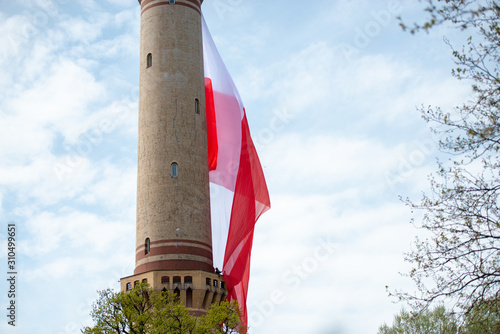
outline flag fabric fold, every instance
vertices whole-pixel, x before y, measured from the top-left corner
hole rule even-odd
[[[207,109],[207,127],[209,156],[213,255],[215,267],[221,269],[229,292],[229,298],[237,300],[243,312],[243,321],[247,324],[246,302],[250,272],[250,262],[254,228],[257,219],[270,208],[270,198],[261,165],[251,137],[244,107],[238,92],[216,48],[204,19],[202,19],[206,101]]]

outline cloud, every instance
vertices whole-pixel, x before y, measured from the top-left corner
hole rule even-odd
[[[328,196],[293,195],[289,194],[273,196],[273,209],[261,218],[256,228],[252,260],[252,278],[249,296],[249,312],[252,326],[261,333],[269,333],[290,325],[289,331],[296,332],[298,324],[289,324],[283,319],[301,315],[301,319],[313,320],[317,317],[323,319],[316,328],[341,326],[348,319],[364,318],[367,327],[375,329],[380,322],[381,313],[390,313],[394,306],[386,296],[385,285],[401,284],[403,280],[397,277],[397,272],[407,270],[400,251],[408,246],[416,230],[409,224],[401,224],[409,221],[409,212],[396,201],[376,207],[368,208],[362,205],[348,205],[342,201],[341,194],[332,194]],[[283,303],[274,303],[272,295],[282,292]]]
[[[408,162],[406,177],[411,176],[413,170],[424,166],[427,161],[431,160],[432,147],[429,148],[430,152],[424,152],[419,161],[408,158],[417,147],[401,143],[387,144],[373,139],[354,138],[323,134],[308,136],[302,136],[295,133],[286,133],[277,138],[261,151],[261,160],[265,167],[265,173],[269,177],[271,190],[298,193],[309,192],[315,189],[317,193],[336,191],[347,191],[346,187],[359,190],[357,196],[369,197],[380,191],[385,190],[390,186],[387,182],[387,171],[394,171],[392,177],[399,176],[402,161],[408,159],[415,163]],[[279,155],[278,160],[272,158]]]
[[[95,81],[94,77],[81,67],[68,60],[63,60],[51,66],[47,71],[47,75],[28,89],[22,90],[3,102],[4,121],[0,124],[2,140],[0,140],[0,151],[3,159],[11,163],[27,157],[36,157],[50,150],[56,132],[60,133],[68,142],[75,141],[80,133],[85,130],[86,116],[93,113],[89,108],[90,104],[103,98],[103,87]]]
[[[2,46],[0,49],[0,63],[4,64],[7,59],[12,60],[16,60],[13,56],[20,54],[21,49],[25,45],[26,39],[24,28],[28,25],[29,22],[26,16],[20,15],[16,15],[8,17],[4,14],[0,12],[0,45]],[[2,76],[1,80],[5,80],[5,76]]]
[[[132,225],[107,219],[98,215],[86,212],[80,212],[67,207],[54,212],[50,212],[46,211],[37,213],[27,219],[25,229],[33,236],[37,236],[28,244],[23,244],[22,249],[24,255],[38,259],[44,258],[51,253],[70,254],[75,251],[77,252],[72,254],[86,254],[102,255],[111,251],[132,233]],[[82,253],[81,250],[88,250]]]
[[[110,18],[109,14],[104,13],[100,14],[98,13],[92,16],[94,22],[90,22],[81,18],[69,18],[66,20],[59,23],[60,27],[64,30],[67,35],[67,39],[71,42],[75,42],[88,43],[94,41],[102,35],[102,30]]]
[[[122,166],[106,164],[101,170],[99,174],[99,179],[94,181],[86,188],[86,192],[82,194],[80,200],[86,204],[96,204],[105,203],[109,210],[125,217],[135,217],[136,186],[137,170],[135,167],[124,169]],[[120,212],[124,207],[128,209],[124,212]]]
[[[421,63],[409,61],[408,59],[382,53],[368,53],[346,58],[338,44],[322,41],[309,44],[300,50],[279,59],[270,64],[250,65],[235,78],[246,104],[251,124],[272,126],[274,115],[281,110],[292,116],[280,132],[295,130],[308,130],[312,132],[335,132],[347,135],[353,132],[390,137],[377,129],[383,126],[392,126],[394,135],[408,137],[407,128],[415,129],[416,124],[420,125],[419,131],[427,131],[425,125],[415,107],[422,105],[434,105],[449,109],[465,100],[470,93],[469,85],[451,77],[447,68],[430,69]],[[308,128],[303,128],[303,124],[308,124]]]

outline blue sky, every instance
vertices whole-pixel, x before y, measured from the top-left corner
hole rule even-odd
[[[438,105],[447,111],[467,99],[470,90],[467,82],[458,82],[449,75],[453,65],[450,49],[443,41],[444,34],[459,44],[462,34],[444,27],[414,36],[401,32],[396,17],[422,19],[422,4],[417,1],[319,0],[315,1],[205,0],[203,11],[213,37],[245,103],[250,128],[265,172],[273,208],[259,219],[255,232],[248,306],[251,333],[335,333],[356,334],[375,333],[382,322],[389,322],[402,305],[388,298],[385,286],[413,290],[411,283],[397,273],[408,269],[402,258],[419,232],[408,221],[419,217],[402,204],[398,196],[417,199],[428,186],[427,175],[436,169],[437,142],[415,108],[421,105]],[[7,263],[7,223],[17,223],[18,305],[17,328],[9,327],[3,315],[0,327],[2,333],[70,334],[90,323],[89,311],[99,289],[119,288],[118,279],[131,274],[134,270],[139,23],[139,6],[136,0],[2,0],[0,8],[0,226],[0,262]],[[0,305],[7,305],[7,284],[0,284]]]

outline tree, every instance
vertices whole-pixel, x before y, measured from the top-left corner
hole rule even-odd
[[[461,333],[468,334],[493,334],[500,333],[500,300],[490,299],[492,300],[485,300],[478,304],[468,313]]]
[[[140,283],[131,291],[117,293],[109,289],[99,291],[98,300],[94,303],[90,314],[94,322],[94,326],[85,328],[80,331],[85,334],[193,334],[222,333],[226,334],[235,333],[246,334],[246,327],[240,323],[241,311],[236,301],[222,302],[218,305],[212,305],[206,315],[198,318],[190,314],[189,309],[182,304],[175,295],[170,292],[154,292],[147,283]]]
[[[378,334],[447,334],[457,334],[458,327],[457,322],[453,315],[447,312],[443,306],[439,306],[431,311],[427,310],[420,313],[414,314],[403,309],[394,318],[393,325],[389,327],[388,325],[384,324],[379,328]]]
[[[246,326],[242,325],[240,321],[242,314],[237,302],[233,300],[232,302],[224,301],[218,306],[212,306],[205,316],[200,318],[197,327],[197,333],[201,334],[204,333],[217,333],[224,334],[247,333]]]
[[[497,0],[427,0],[426,12],[430,15],[424,24],[417,24],[409,30],[413,33],[423,30],[429,31],[438,24],[449,24],[464,31],[468,36],[461,50],[452,49],[456,66],[451,72],[457,79],[470,81],[472,85],[471,101],[455,108],[452,112],[444,112],[438,107],[421,108],[422,116],[430,125],[433,131],[441,135],[440,150],[451,154],[449,161],[439,163],[438,172],[430,177],[430,193],[424,194],[421,202],[405,201],[413,209],[423,211],[423,220],[417,225],[431,233],[429,239],[421,241],[417,239],[413,250],[406,254],[406,260],[412,263],[413,268],[407,275],[415,282],[418,292],[394,292],[398,297],[421,309],[427,307],[432,303],[443,300],[453,301],[464,317],[488,300],[500,301],[500,169],[500,78],[499,73],[500,49],[500,7]],[[403,29],[410,28],[402,24]]]
[[[453,313],[447,311],[444,306],[438,306],[431,311],[425,310],[418,313],[408,312],[402,309],[399,314],[395,315],[392,326],[385,324],[379,327],[378,334],[480,334],[495,334],[500,332],[500,314],[498,301],[490,300],[479,305],[469,312],[463,325],[459,327],[459,322]]]

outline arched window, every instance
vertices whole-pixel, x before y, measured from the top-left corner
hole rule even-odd
[[[193,292],[191,288],[188,288],[186,291],[186,307],[191,308],[192,306],[192,296]]]
[[[171,4],[175,4],[175,0],[169,0],[170,5]]]
[[[200,113],[199,104],[199,99],[195,99],[195,111],[198,115]]]
[[[126,282],[126,291],[128,291],[132,290],[132,285],[129,281],[127,284]]]
[[[184,281],[185,285],[187,283],[192,283],[192,276],[186,276],[184,277]]]
[[[147,283],[147,279],[145,277],[143,280],[142,278],[142,283]]]
[[[176,178],[177,178],[178,174],[178,164],[176,163],[172,163],[171,168],[171,177]]]
[[[169,284],[169,277],[167,276],[162,276],[161,279],[161,283],[164,284]]]
[[[174,276],[173,278],[173,282],[174,284],[179,283],[181,283],[181,277],[179,276]]]
[[[151,67],[152,65],[152,55],[150,52],[147,56],[147,68]]]
[[[139,285],[139,281],[137,280],[135,281],[134,282],[134,287],[138,285]]]
[[[211,279],[210,278],[206,278],[206,285],[211,285]]]
[[[179,288],[177,288],[174,290],[174,294],[175,298],[174,296],[176,302],[179,302],[180,298],[180,292]]]
[[[145,243],[145,253],[146,255],[150,253],[150,239],[148,238],[146,238]]]

